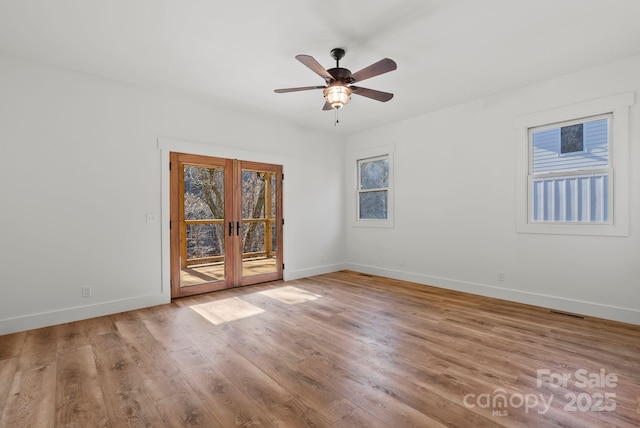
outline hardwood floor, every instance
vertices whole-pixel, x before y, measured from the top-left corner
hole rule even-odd
[[[446,426],[469,427],[500,426],[632,427],[640,425],[640,326],[557,314],[544,309],[350,272],[340,272],[296,281],[271,283],[178,300],[172,304],[40,329],[0,337],[0,427],[157,427],[172,426],[231,427],[235,426],[326,427],[433,427]]]
[[[224,271],[225,267],[223,262],[201,265],[197,265],[182,269],[180,272],[180,287],[185,287],[202,284],[206,282],[216,281],[224,279]],[[274,257],[269,258],[243,259],[243,275],[248,276],[265,273],[277,272],[276,263],[277,259]]]

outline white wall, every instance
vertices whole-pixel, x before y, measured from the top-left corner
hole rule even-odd
[[[630,235],[626,237],[601,237],[520,234],[516,232],[516,152],[513,122],[516,116],[640,89],[640,55],[631,58],[433,113],[352,135],[347,140],[346,154],[365,148],[395,143],[395,227],[391,229],[346,228],[347,265],[355,270],[574,312],[640,324],[640,215],[640,188],[638,184],[640,164],[640,108],[636,105],[630,108]],[[346,221],[350,224],[355,212],[353,181],[354,165],[348,164],[345,168]],[[498,281],[498,271],[504,272],[504,282]]]
[[[635,57],[347,137],[347,145],[332,133],[317,133],[259,116],[174,95],[160,94],[83,74],[0,56],[0,251],[0,334],[167,302],[167,290],[163,288],[162,252],[166,238],[166,223],[146,224],[145,213],[161,213],[166,202],[162,184],[166,178],[158,139],[205,154],[235,155],[285,164],[285,279],[291,279],[346,268],[640,324],[640,296],[637,286],[640,270],[639,213],[640,111],[635,105],[631,110],[630,185],[630,237],[557,236],[520,234],[515,232],[516,192],[515,141],[512,123],[515,116],[640,88],[640,57]],[[351,151],[395,142],[395,225],[394,229],[351,228],[354,207],[350,166],[343,163]],[[81,298],[80,286],[92,285],[94,296]],[[505,282],[497,281],[497,271],[505,272]]]
[[[169,222],[146,223],[146,213],[161,213],[167,195],[163,195],[164,168],[157,140],[165,136],[181,142],[177,145],[205,154],[242,155],[255,160],[266,159],[284,164],[285,278],[292,278],[339,269],[344,258],[343,229],[335,214],[343,212],[343,197],[340,191],[343,178],[343,146],[336,136],[301,129],[247,112],[234,111],[226,105],[212,106],[200,100],[153,92],[83,74],[0,56],[0,225],[0,334],[168,302],[168,290],[163,288],[162,252],[163,230]],[[92,285],[93,297],[81,298],[82,285]]]

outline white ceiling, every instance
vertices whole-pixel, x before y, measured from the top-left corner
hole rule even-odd
[[[250,111],[263,110],[305,127],[347,133],[384,124],[632,55],[640,52],[640,0],[423,0],[387,1],[369,0],[281,0],[259,1],[159,0],[0,0],[0,51],[148,88],[185,91]],[[335,47],[343,47],[348,52],[340,64],[354,72],[385,57],[396,60],[399,70],[367,80],[358,85],[395,93],[393,99],[385,104],[354,95],[350,104],[341,110],[339,127],[333,127],[334,113],[321,111],[324,101],[320,90],[275,95],[274,88],[323,85],[322,79],[293,58],[298,53],[313,55],[326,69],[336,65],[328,52]]]

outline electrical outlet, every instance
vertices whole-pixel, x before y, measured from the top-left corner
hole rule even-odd
[[[503,271],[499,271],[498,274],[498,281],[504,281],[505,277],[504,273]]]
[[[91,286],[83,286],[81,287],[82,293],[82,297],[90,297],[92,294],[92,290]]]

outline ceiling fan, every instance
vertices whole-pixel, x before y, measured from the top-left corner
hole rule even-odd
[[[333,48],[329,54],[336,60],[336,67],[326,70],[311,55],[298,55],[294,57],[325,80],[326,86],[313,86],[277,89],[273,92],[283,93],[319,89],[323,89],[325,101],[323,110],[339,109],[349,102],[352,93],[379,101],[386,102],[393,98],[393,94],[376,90],[355,86],[353,84],[397,69],[397,65],[393,60],[385,58],[353,74],[347,69],[339,66],[339,61],[345,56],[345,50],[341,48]]]

